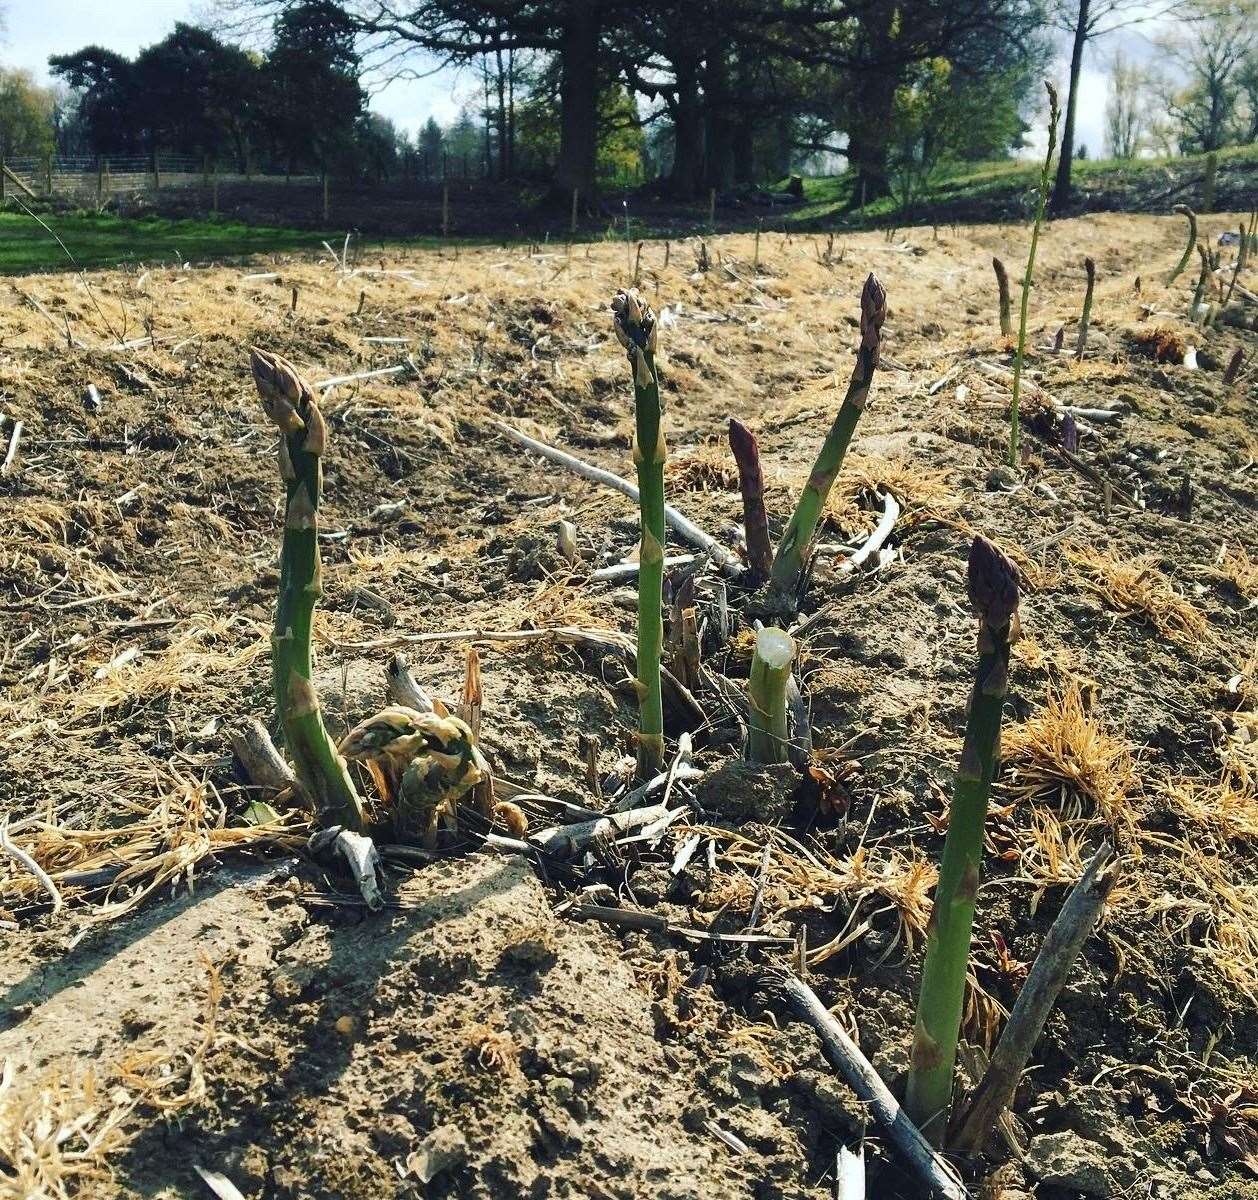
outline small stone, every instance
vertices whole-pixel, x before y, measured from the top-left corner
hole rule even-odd
[[[426,1185],[439,1174],[465,1162],[469,1153],[469,1147],[465,1136],[456,1125],[444,1125],[438,1127],[425,1137],[416,1150],[406,1157],[407,1170]]]
[[[994,468],[987,475],[985,485],[988,492],[1012,491],[1018,485],[1019,481],[1017,474],[1008,466],[1001,465]]]
[[[1135,1183],[1139,1172],[1126,1160],[1073,1132],[1064,1132],[1041,1135],[1032,1139],[1023,1165],[1028,1174],[1045,1184],[1070,1189],[1103,1200],[1121,1194]]]

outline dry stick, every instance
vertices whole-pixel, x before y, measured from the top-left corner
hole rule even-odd
[[[1243,349],[1238,347],[1234,352],[1222,376],[1222,382],[1224,386],[1229,386],[1234,383],[1239,373],[1244,357]]]
[[[622,836],[650,825],[671,812],[662,803],[609,815],[575,825],[555,826],[540,831],[529,838],[527,843],[553,856],[566,857],[580,852],[597,840]]]
[[[999,303],[999,316],[1001,335],[1006,338],[1012,337],[1011,301],[1008,274],[1003,262],[997,257],[993,256],[992,263],[997,280]]]
[[[954,1149],[967,1153],[979,1154],[992,1130],[1011,1101],[1024,1068],[1071,969],[1118,879],[1119,869],[1112,847],[1104,845],[1093,857],[1053,923],[1017,999],[991,1059],[951,1142]]]
[[[24,425],[21,420],[15,420],[5,456],[3,462],[0,466],[0,476],[4,476],[9,473],[16,456]]]
[[[0,851],[13,859],[28,870],[51,899],[53,915],[57,913],[62,906],[63,900],[56,886],[50,877],[30,854],[15,844],[10,838],[9,822],[7,816],[0,823]]]
[[[577,919],[591,919],[622,928],[645,929],[711,942],[751,944],[771,946],[793,946],[794,938],[750,933],[723,933],[675,923],[658,914],[634,909],[623,909],[597,905],[577,904],[566,910],[565,915]]]
[[[434,702],[414,679],[403,656],[395,653],[386,669],[386,681],[388,693],[391,699],[402,706],[410,708],[420,713],[430,713],[434,711]]]
[[[757,440],[751,430],[732,416],[729,421],[729,442],[737,465],[743,508],[748,560],[752,581],[759,583],[768,579],[772,564],[773,551],[769,535],[764,495],[765,487]]]
[[[277,792],[297,786],[297,779],[291,768],[276,748],[265,727],[255,718],[250,718],[237,730],[230,735],[229,740],[235,755],[249,779],[254,785]]]
[[[944,1158],[934,1151],[908,1117],[860,1049],[809,986],[792,973],[784,971],[771,976],[794,1014],[811,1025],[819,1036],[828,1060],[862,1101],[869,1105],[873,1117],[928,1190],[928,1195],[942,1197],[946,1200],[964,1200],[969,1193]]]
[[[1085,295],[1079,329],[1075,355],[1076,361],[1082,362],[1086,347],[1093,297],[1096,273],[1094,260],[1090,257],[1085,257],[1084,264],[1087,277]]]
[[[547,459],[589,480],[606,485],[637,501],[639,494],[635,485],[613,473],[594,466],[525,434],[502,422],[495,421],[491,424],[501,434]],[[670,505],[665,505],[666,523],[683,538],[707,552],[726,575],[736,578],[742,574],[742,567],[730,553],[710,536]]]
[[[889,491],[882,496],[884,508],[883,514],[874,530],[864,543],[851,555],[838,566],[837,571],[845,574],[857,571],[876,553],[880,550],[892,531],[901,513],[901,506]]]

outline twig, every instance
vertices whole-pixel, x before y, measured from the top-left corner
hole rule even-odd
[[[880,550],[892,531],[901,513],[901,507],[893,495],[888,491],[882,495],[883,505],[883,514],[874,530],[869,537],[850,557],[839,563],[835,570],[842,574],[852,573],[858,570],[875,554]]]
[[[399,654],[394,654],[386,670],[387,689],[391,699],[397,703],[421,713],[429,713],[434,711],[433,701],[414,679],[404,658]]]
[[[22,420],[15,420],[3,463],[0,467],[0,476],[8,474],[15,459],[24,427]]]
[[[0,850],[15,860],[31,873],[44,891],[48,894],[52,902],[52,911],[54,916],[62,906],[63,900],[56,886],[48,875],[30,854],[16,845],[9,836],[9,823],[7,815],[0,823]]]
[[[1022,1072],[1073,965],[1118,878],[1119,871],[1112,847],[1104,845],[1093,857],[1078,883],[1074,886],[1048,932],[970,1104],[959,1122],[951,1145],[963,1152],[978,1154],[1013,1097]]]
[[[639,563],[634,561],[620,563],[596,570],[588,577],[595,582],[616,582],[636,576],[639,571]],[[692,564],[696,559],[696,555],[666,556],[663,561],[665,569]]]
[[[229,739],[234,753],[252,783],[257,786],[278,792],[298,785],[294,772],[278,751],[264,726],[255,718],[249,718],[242,727],[230,735]]]
[[[637,502],[639,495],[637,487],[631,482],[535,439],[502,422],[494,421],[492,427],[511,440],[587,479],[609,486]],[[731,553],[672,506],[665,505],[665,521],[684,539],[706,551],[725,574],[735,577],[742,575],[742,567]]]
[[[671,790],[671,784],[678,781],[687,782],[700,778],[705,773],[702,769],[690,766],[688,752],[683,759],[683,752],[680,748],[669,771],[658,774],[650,780],[613,801],[607,808],[607,813],[622,813],[633,809],[649,796],[663,788]]]
[[[555,857],[567,857],[582,851],[596,840],[609,839],[639,830],[670,814],[663,804],[602,816],[597,819],[574,825],[554,826],[540,831],[527,839],[529,844]]]
[[[873,1117],[927,1189],[927,1195],[952,1200],[964,1200],[969,1194],[949,1165],[926,1141],[856,1044],[811,988],[791,972],[783,970],[770,973],[770,981],[784,996],[792,1012],[813,1027],[821,1040],[826,1057],[862,1101],[868,1104]]]
[[[313,385],[316,389],[323,390],[351,382],[401,374],[412,370],[409,362],[393,366],[316,381]]]
[[[722,933],[674,923],[659,914],[632,909],[615,908],[603,906],[577,904],[566,910],[564,914],[576,919],[590,919],[624,928],[647,929],[710,942],[752,944],[775,946],[790,946],[795,943],[792,937],[755,934],[750,932],[736,933]]]

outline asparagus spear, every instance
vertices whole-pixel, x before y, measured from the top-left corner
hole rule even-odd
[[[757,763],[782,763],[788,760],[789,736],[787,722],[786,692],[796,648],[793,638],[779,628],[767,627],[759,630],[757,634],[749,684],[750,697],[748,759]]]
[[[1188,239],[1184,251],[1175,267],[1169,273],[1165,281],[1167,286],[1174,282],[1175,278],[1186,268],[1197,241],[1197,222],[1196,215],[1191,208],[1185,205],[1177,205],[1172,209],[1173,213],[1184,215],[1189,222]]]
[[[729,420],[728,434],[730,445],[737,464],[743,506],[748,562],[752,578],[757,584],[768,578],[772,562],[772,547],[769,534],[764,496],[765,486],[756,437],[748,427],[732,416]]]
[[[324,725],[312,679],[311,630],[313,611],[322,592],[318,540],[318,513],[321,491],[321,459],[326,443],[326,426],[311,388],[298,374],[294,366],[282,357],[256,348],[251,351],[252,374],[265,411],[280,430],[279,464],[286,491],[285,523],[281,555],[281,579],[272,644],[273,688],[277,714],[297,777],[312,798],[321,821],[360,833],[364,828],[363,808],[345,765]]]
[[[792,517],[779,544],[772,566],[770,580],[773,591],[782,598],[792,597],[798,587],[806,555],[828,495],[837,476],[856,425],[864,410],[874,373],[879,361],[881,329],[886,317],[887,301],[885,289],[872,272],[867,278],[861,296],[861,340],[845,397],[815,462]]]
[[[977,536],[972,543],[968,564],[968,588],[971,605],[979,617],[978,666],[969,703],[966,732],[956,778],[939,878],[927,932],[927,944],[906,1095],[906,1111],[929,1140],[939,1146],[947,1126],[977,890],[990,785],[998,765],[1001,715],[1007,686],[1010,645],[1018,636],[1016,567],[991,542]]]
[[[611,304],[616,335],[628,354],[634,387],[636,427],[633,455],[639,491],[641,531],[637,655],[639,710],[638,770],[646,778],[658,773],[664,753],[660,655],[663,634],[662,601],[665,530],[664,467],[666,457],[658,376],[654,359],[657,337],[657,321],[650,306],[633,290],[617,292]]]
[[[1002,337],[1008,338],[1012,336],[1011,305],[1008,274],[1003,262],[997,257],[993,257],[992,264],[997,279],[1000,327]]]
[[[1075,354],[1076,361],[1083,361],[1088,336],[1093,299],[1096,274],[1094,259],[1086,256],[1084,262],[1087,280]]]

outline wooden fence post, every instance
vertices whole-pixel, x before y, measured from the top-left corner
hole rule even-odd
[[[443,238],[447,238],[449,233],[449,188],[448,183],[443,182],[442,197],[442,234]]]
[[[211,167],[212,207],[212,212],[216,217],[219,212],[219,184],[217,166],[216,160]]]
[[[46,157],[45,168],[45,178],[47,195],[50,199],[53,195],[53,184],[54,156],[52,152],[49,152]]]
[[[160,191],[160,174],[157,150],[154,148],[151,153],[151,164],[154,192]]]
[[[708,224],[710,229],[714,229],[714,224],[716,200],[716,188],[711,188],[709,196],[708,219]]]
[[[7,170],[4,157],[0,154],[0,208],[4,207],[6,203],[6,187],[7,183],[6,174]]]
[[[103,203],[104,187],[104,160],[98,156],[97,173],[97,200],[98,206]]]
[[[330,176],[325,168],[323,172],[322,195],[322,218],[325,225],[329,222],[330,204]]]
[[[574,187],[572,193],[570,232],[574,237],[577,232],[578,224],[578,207],[579,193],[578,189]]]
[[[1202,190],[1201,210],[1205,213],[1212,213],[1215,205],[1217,169],[1217,154],[1213,150],[1206,155],[1205,166],[1205,172]]]

